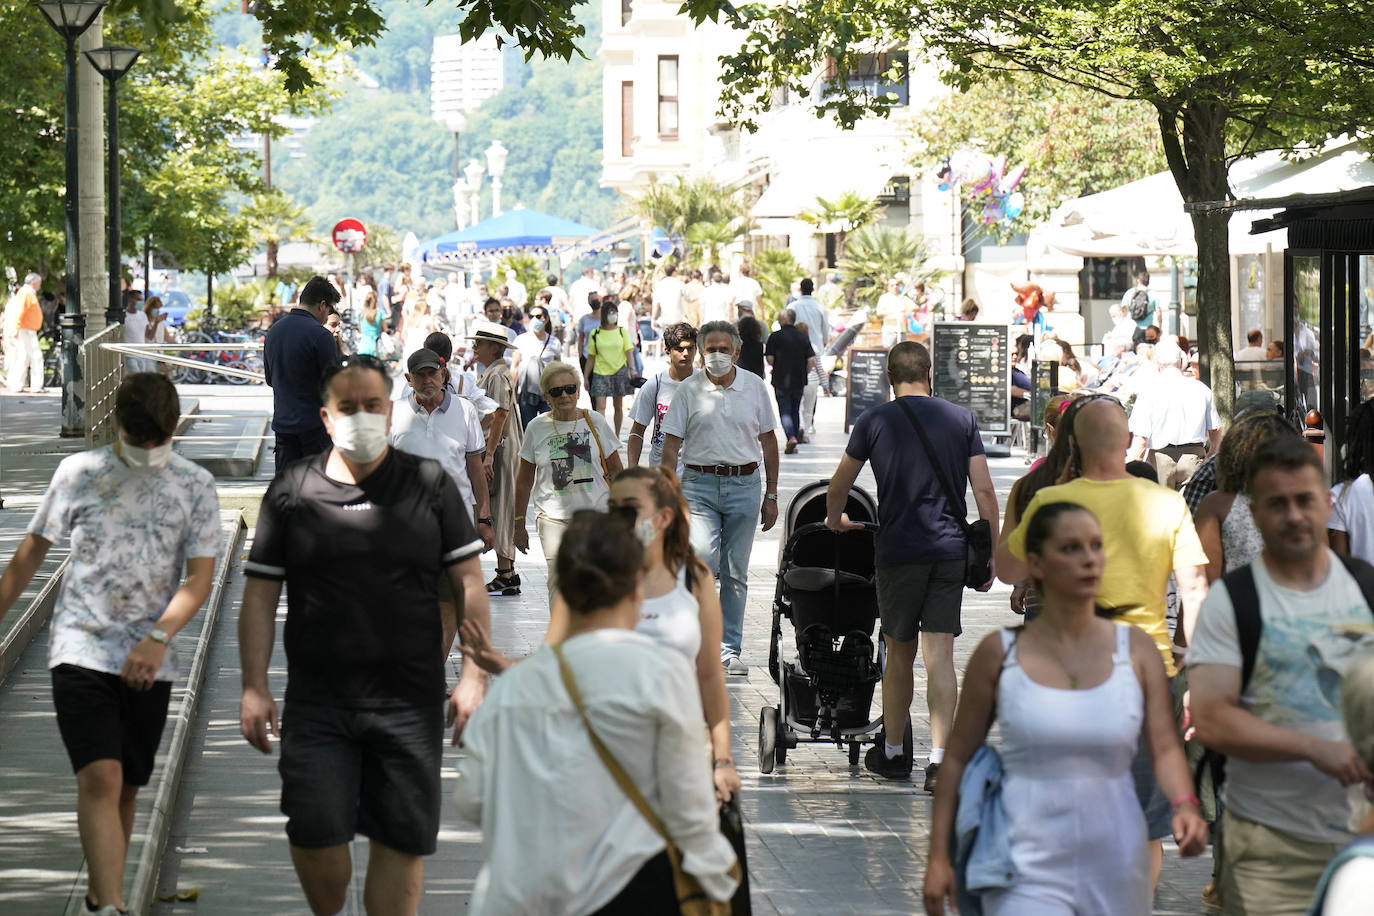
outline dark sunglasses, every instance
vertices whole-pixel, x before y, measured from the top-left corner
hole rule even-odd
[[[543,319],[547,320],[549,314],[542,312],[531,312],[528,316],[532,319]]]
[[[577,384],[570,384],[570,385],[551,387],[547,393],[550,398],[555,398],[563,396],[575,396],[580,388]]]

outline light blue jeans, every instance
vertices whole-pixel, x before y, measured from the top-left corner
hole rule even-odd
[[[758,471],[749,476],[727,477],[688,469],[683,472],[682,488],[691,513],[691,540],[697,553],[719,578],[723,623],[721,658],[740,655],[749,563],[755,532],[759,528],[762,497],[761,479]]]

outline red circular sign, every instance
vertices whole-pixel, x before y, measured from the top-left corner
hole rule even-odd
[[[365,227],[358,219],[347,218],[339,222],[333,227],[332,234],[333,245],[343,253],[350,254],[361,251],[365,246],[367,235]]]

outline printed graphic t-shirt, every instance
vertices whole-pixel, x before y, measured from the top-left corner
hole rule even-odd
[[[1355,581],[1334,553],[1328,552],[1330,570],[1325,581],[1315,589],[1302,592],[1273,582],[1262,559],[1252,565],[1262,624],[1252,677],[1240,698],[1240,706],[1267,723],[1326,740],[1347,741],[1341,710],[1340,682],[1349,663],[1374,648],[1374,619]],[[1313,842],[1345,843],[1354,837],[1349,825],[1355,805],[1364,806],[1361,785],[1348,790],[1307,761],[1253,762],[1231,757],[1227,761],[1224,803],[1240,817],[1288,832]],[[1188,665],[1214,664],[1243,667],[1232,600],[1223,582],[1212,586],[1203,604],[1188,654]]]
[[[630,412],[630,418],[632,422],[644,424],[651,431],[649,464],[654,467],[661,463],[664,434],[662,430],[662,422],[671,404],[674,393],[681,383],[673,378],[666,371],[659,374],[647,384],[641,387],[637,393]],[[679,459],[679,476],[682,463]]]
[[[533,464],[536,469],[531,501],[537,511],[553,519],[568,520],[579,509],[606,509],[610,489],[602,467],[602,456],[609,458],[621,445],[610,423],[597,411],[585,411],[576,421],[556,421],[551,413],[541,414],[526,427],[519,454],[520,458]],[[595,428],[595,435],[588,423],[588,417]]]
[[[153,629],[180,585],[186,559],[218,556],[221,542],[219,503],[211,473],[174,452],[167,465],[155,471],[129,469],[109,446],[69,456],[60,463],[27,531],[53,543],[70,538],[70,558],[52,619],[48,666],[68,664],[117,675],[133,648]],[[168,646],[155,680],[172,682],[179,674],[175,643]]]

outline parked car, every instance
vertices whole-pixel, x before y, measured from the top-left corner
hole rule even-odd
[[[162,312],[166,317],[166,323],[171,326],[180,326],[185,322],[187,313],[198,307],[193,301],[188,293],[179,289],[168,289],[164,291],[153,291],[151,295],[161,298],[162,304]]]

